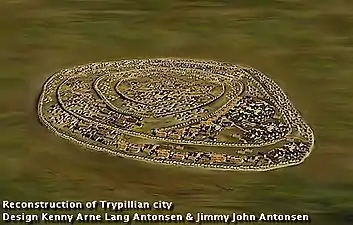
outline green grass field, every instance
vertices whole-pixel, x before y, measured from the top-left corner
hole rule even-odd
[[[1,0],[0,5],[0,161],[0,199],[19,200],[156,200],[169,200],[175,202],[175,212],[252,213],[268,212],[285,213],[305,213],[311,216],[312,224],[325,225],[353,224],[353,16],[353,1],[335,0],[199,0],[85,0]],[[162,166],[113,157],[97,152],[87,151],[52,134],[37,121],[36,102],[44,81],[55,71],[81,64],[98,61],[148,57],[176,57],[217,60],[249,65],[269,75],[283,88],[308,123],[313,127],[316,137],[316,145],[310,157],[302,165],[268,172],[229,172]]]

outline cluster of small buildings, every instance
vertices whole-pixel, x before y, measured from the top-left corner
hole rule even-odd
[[[283,138],[287,133],[289,129],[288,125],[278,122],[270,122],[263,124],[259,124],[253,128],[250,129],[246,131],[243,135],[241,139],[244,143],[264,143],[269,142]]]
[[[48,112],[50,113],[49,119],[55,124],[59,125],[63,125],[70,121],[71,117],[71,115],[67,113],[61,108],[59,104],[53,104],[48,108]]]
[[[90,123],[76,118],[71,115],[63,110],[62,111],[61,107],[57,104],[50,106],[48,110],[50,113],[49,119],[59,126],[67,132],[72,133],[90,140],[98,142],[104,145],[109,146],[118,147],[118,143],[120,139],[121,135],[120,133],[114,130],[107,129],[101,126]]]
[[[121,136],[121,134],[113,130],[108,130],[100,126],[89,124],[84,123],[81,121],[77,121],[76,123],[69,127],[70,131],[74,133],[78,134],[85,138],[89,139],[92,141],[98,142],[104,145],[105,146],[119,147],[120,140]]]
[[[142,118],[135,117],[126,115],[110,110],[107,106],[105,102],[93,96],[91,92],[86,92],[72,91],[66,93],[62,98],[63,107],[79,115],[82,115],[87,118],[91,118],[93,120],[107,125],[125,129],[131,129],[134,127],[142,127]]]
[[[277,163],[283,163],[287,162],[300,161],[310,150],[310,145],[307,143],[297,140],[285,144],[283,147],[276,148],[270,151],[266,154],[264,154],[264,158],[268,159],[270,160],[270,164]]]
[[[259,80],[260,80],[262,84],[266,84],[266,88],[267,90],[275,100],[277,105],[278,105],[287,116],[288,119],[291,124],[292,127],[297,127],[298,130],[298,134],[305,138],[306,139],[311,143],[313,144],[314,140],[314,136],[313,132],[309,126],[303,121],[300,114],[295,108],[288,98],[283,92],[280,87],[277,86],[273,80],[270,79],[261,73],[253,69],[246,70],[250,73]]]
[[[186,109],[194,107],[212,100],[216,97],[208,93],[206,93],[214,88],[212,84],[200,86],[190,84],[190,81],[181,79],[176,79],[173,77],[166,77],[163,73],[159,74],[152,73],[152,74],[141,76],[142,81],[136,81],[136,78],[131,79],[128,84],[129,79],[124,81],[126,87],[123,91],[118,88],[118,92],[121,96],[123,102],[122,106],[131,110],[146,114],[164,115],[186,110]]]
[[[203,114],[205,114],[209,113],[209,110],[207,108],[201,107],[199,107],[195,109],[190,111],[186,111],[179,113],[175,115],[175,119],[179,120],[180,121],[184,121],[198,117]]]
[[[196,124],[181,128],[170,129],[166,130],[157,130],[153,129],[152,131],[152,135],[155,135],[159,137],[176,139],[187,140],[196,140],[211,141],[216,142],[217,140],[216,136],[218,135],[219,131],[221,131],[222,127],[218,124],[214,123],[207,124],[203,123],[198,123]]]
[[[152,135],[164,138],[187,140],[199,140],[211,142],[217,142],[217,137],[221,131],[227,128],[234,127],[240,128],[243,132],[239,135],[241,143],[251,143],[260,144],[269,142],[283,138],[289,131],[289,126],[279,120],[274,118],[275,114],[275,110],[273,106],[263,101],[257,101],[249,96],[245,96],[240,101],[223,116],[216,116],[206,121],[201,121],[191,125],[178,128],[157,130],[152,130]]]
[[[267,142],[281,138],[285,136],[289,130],[289,126],[274,118],[276,112],[273,106],[264,101],[259,101],[254,99],[250,96],[244,96],[237,104],[237,105],[228,112],[226,116],[231,121],[237,126],[242,127],[245,131],[241,137],[241,141],[245,143],[260,143]]]

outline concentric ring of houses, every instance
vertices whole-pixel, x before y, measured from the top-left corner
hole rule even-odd
[[[97,78],[94,83],[93,86],[100,98],[104,99],[107,104],[113,109],[118,112],[139,117],[147,118],[151,116],[146,114],[129,111],[117,107],[109,101],[104,93],[103,94],[99,87],[100,83],[107,76],[111,77],[111,75],[106,75]],[[225,87],[223,83],[219,83],[222,89],[218,96],[216,96],[212,99],[197,106],[181,109],[176,112],[163,113],[158,116],[158,117],[162,117],[177,113],[180,113],[192,110],[196,108],[204,106],[209,104],[213,102],[223,95],[225,91]],[[118,90],[117,88],[121,82],[122,83],[125,79],[123,75],[123,74],[132,73],[136,73],[139,70],[135,70],[131,71],[126,71],[121,73],[115,74],[112,76],[118,81],[115,86],[115,89],[120,95],[129,100],[131,100],[130,97],[123,93]],[[155,72],[156,69],[147,69],[142,72],[146,73],[151,72]],[[193,75],[193,76],[201,78],[203,77],[197,74]],[[166,71],[159,69],[161,70],[156,70],[160,72],[164,72]],[[143,102],[139,102],[139,103],[144,104]],[[182,74],[185,74],[185,70],[184,73]],[[136,76],[135,74],[133,75]]]
[[[301,119],[298,113],[288,99],[273,81],[265,77],[260,73],[256,75],[268,83],[270,81],[269,89],[273,88],[276,92],[278,101],[280,101],[282,106],[288,106],[286,110],[294,112],[289,114],[290,120],[293,115],[299,117],[292,120],[292,121],[300,124],[300,126],[304,126],[304,131],[310,139],[308,140],[312,143],[309,151],[303,158],[284,163],[280,163],[275,165],[263,165],[262,167],[244,166],[218,165],[195,163],[186,163],[175,161],[157,160],[146,157],[134,156],[110,150],[106,148],[96,146],[79,140],[60,132],[47,121],[43,116],[42,105],[43,107],[43,101],[47,90],[52,91],[51,88],[55,79],[56,78],[65,79],[65,76],[71,76],[72,72],[77,73],[77,72],[81,73],[92,70],[96,70],[100,68],[104,70],[108,66],[112,64],[111,62],[99,64],[96,63],[74,68],[77,71],[64,70],[56,74],[47,81],[44,86],[42,95],[41,95],[38,107],[39,116],[44,125],[45,125],[51,130],[52,130],[58,135],[64,138],[69,139],[82,145],[99,151],[105,151],[111,154],[138,159],[139,160],[163,163],[164,164],[170,164],[201,167],[219,169],[244,170],[251,170],[264,171],[287,166],[299,164],[309,155],[313,147],[314,137],[311,128],[303,121]],[[99,125],[111,129],[115,129],[122,133],[124,133],[144,138],[161,140],[165,141],[165,139],[156,137],[151,137],[147,135],[115,128],[111,126],[101,124]],[[201,141],[185,141],[179,143],[188,144],[205,145],[205,143]],[[87,119],[75,113],[76,117],[89,122],[94,123],[94,122]],[[120,62],[121,65],[129,64],[129,61],[125,60]],[[248,145],[235,144],[229,146],[243,147]],[[56,91],[58,101],[62,103],[60,97],[60,93]],[[263,145],[251,145],[251,147],[260,147]],[[216,62],[219,66],[224,64]],[[115,66],[120,64],[113,62]],[[191,60],[185,60],[191,62],[195,62]],[[175,139],[173,143],[178,143]],[[160,61],[165,59],[156,59]],[[205,61],[206,63],[210,63],[210,61]],[[174,59],[166,59],[170,61]],[[276,108],[281,109],[281,106]]]
[[[110,96],[102,93],[102,91],[100,91],[99,84],[102,80],[106,78],[105,76],[101,76],[96,79],[93,85],[93,86],[100,98],[104,100],[109,107],[118,112],[121,113],[134,116],[143,117],[149,117],[146,115],[141,114],[134,112],[125,110],[115,106],[115,105],[111,103],[109,99],[108,99]],[[176,128],[186,126],[211,117],[215,115],[218,112],[214,112],[212,113],[207,115],[196,119],[192,119],[182,123],[176,124],[178,125],[168,127],[169,129],[172,128]],[[199,107],[201,107],[211,103],[216,100],[224,94],[225,88],[224,84],[222,82],[222,93],[213,100],[198,106]],[[240,88],[238,92],[236,92],[236,96],[240,95],[243,90],[244,86],[242,82],[235,80],[235,84],[236,82],[238,84]],[[216,111],[219,111],[233,100],[234,100],[233,96],[229,96],[230,100],[222,106],[222,108]],[[119,74],[113,74],[112,76],[116,78],[121,78],[121,73]],[[192,107],[191,109],[181,110],[183,111],[179,111],[176,113],[182,113],[188,111],[193,110]],[[127,73],[125,70],[122,74]],[[104,84],[106,88],[108,85]],[[163,130],[163,127],[159,129]]]

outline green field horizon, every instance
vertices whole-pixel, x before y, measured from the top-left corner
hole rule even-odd
[[[310,214],[311,224],[326,225],[353,224],[353,36],[353,1],[335,0],[308,1],[302,0],[201,0],[197,1],[179,0],[86,0],[2,0],[0,4],[0,91],[1,95],[0,108],[0,200],[26,201],[43,200],[51,201],[72,200],[76,201],[103,200],[119,201],[126,200],[154,201],[159,200],[171,201],[175,204],[174,213],[198,212],[213,213],[271,213]],[[220,61],[250,66],[266,74],[280,86],[314,131],[316,140],[314,149],[310,156],[300,165],[267,172],[252,172],[220,171],[167,166],[136,161],[110,156],[104,153],[89,151],[55,135],[40,124],[37,114],[37,101],[43,84],[54,72],[86,63],[137,58],[158,58],[162,57],[188,58]]]

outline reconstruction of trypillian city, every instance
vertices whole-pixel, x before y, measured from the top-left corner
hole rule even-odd
[[[179,59],[148,59],[146,60],[124,60],[117,62],[95,63],[63,70],[53,75],[45,84],[39,103],[38,110],[39,116],[44,125],[61,137],[66,138],[86,147],[126,157],[166,164],[240,170],[267,170],[300,163],[310,154],[314,144],[314,134],[285,94],[276,83],[255,69],[222,63]]]
[[[333,225],[353,225],[353,0],[0,0],[0,224],[25,224],[44,225],[53,224],[188,225],[286,225],[290,224]]]

